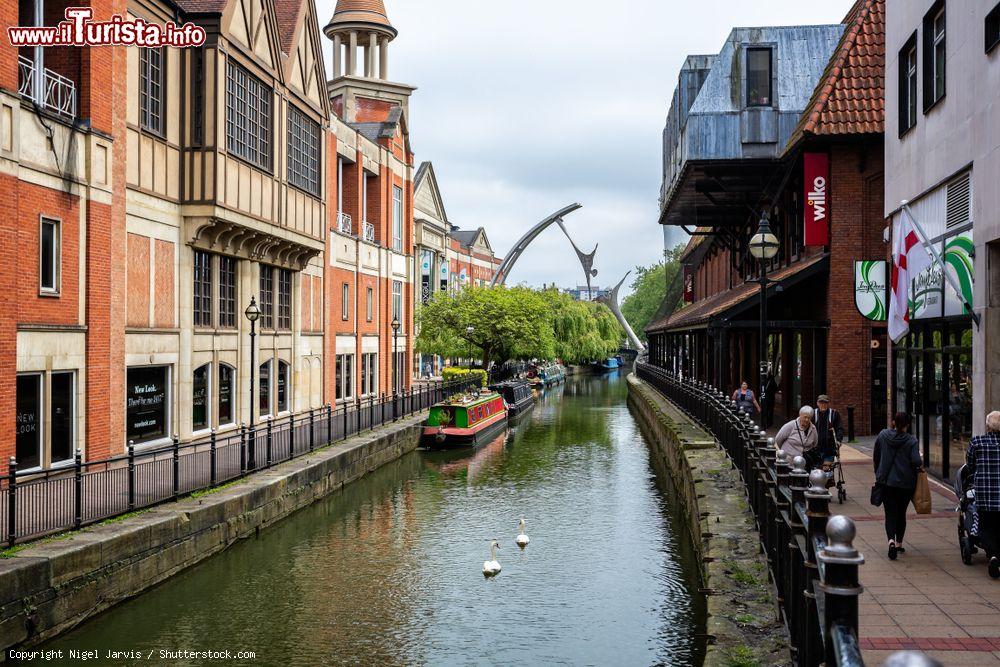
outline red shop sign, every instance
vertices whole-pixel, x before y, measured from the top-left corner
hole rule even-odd
[[[827,153],[804,153],[804,246],[826,246],[829,242],[830,196],[829,191],[829,159]]]

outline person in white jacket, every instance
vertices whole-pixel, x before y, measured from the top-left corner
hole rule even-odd
[[[802,456],[809,460],[818,443],[818,437],[817,430],[812,422],[814,411],[811,406],[804,406],[800,408],[798,417],[783,425],[775,437],[775,444],[777,448],[783,450],[789,455],[790,459],[796,456]]]

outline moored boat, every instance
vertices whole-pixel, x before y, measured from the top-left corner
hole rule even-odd
[[[498,393],[485,390],[479,393],[459,395],[438,403],[431,407],[429,415],[424,427],[422,441],[426,446],[438,448],[472,445],[486,442],[506,425],[507,411],[502,396]]]
[[[499,393],[503,398],[506,404],[509,418],[513,418],[531,409],[534,405],[534,399],[531,383],[525,380],[511,380],[504,382],[489,386],[490,389]]]
[[[545,386],[549,386],[557,384],[565,380],[566,375],[565,370],[558,362],[540,367],[538,373]]]

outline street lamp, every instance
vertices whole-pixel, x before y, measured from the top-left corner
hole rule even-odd
[[[759,283],[760,287],[760,328],[759,353],[761,385],[760,396],[762,411],[760,424],[764,427],[768,426],[764,423],[764,401],[768,400],[766,393],[768,371],[767,352],[767,262],[776,256],[780,246],[779,241],[770,228],[766,213],[760,219],[758,230],[750,239],[749,248],[751,255],[759,261],[760,265]]]
[[[474,361],[473,357],[474,353],[474,346],[471,338],[475,331],[475,327],[471,325],[466,327],[467,338],[470,345],[470,355],[469,359],[470,367],[474,366]]]
[[[256,321],[260,318],[261,312],[257,304],[254,296],[252,296],[251,301],[245,310],[245,315],[250,323],[250,358],[249,381],[250,416],[249,420],[250,428],[250,437],[247,463],[249,469],[255,469],[255,447],[254,424],[254,375],[256,366],[255,357],[255,338],[256,334],[255,327]]]
[[[400,328],[400,323],[398,317],[394,316],[391,323],[391,327],[393,331],[393,361],[392,365],[393,379],[392,383],[393,393],[393,413],[394,421],[397,417],[397,403],[398,381],[398,370],[397,366],[398,352],[398,332]]]

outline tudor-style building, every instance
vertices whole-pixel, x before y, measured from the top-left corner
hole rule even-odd
[[[98,19],[114,14],[156,22],[195,22],[208,32],[204,49],[153,49],[133,47],[4,49],[0,54],[0,192],[4,209],[4,307],[0,313],[0,407],[12,416],[0,432],[0,454],[15,457],[21,470],[60,466],[80,451],[88,461],[122,453],[130,441],[140,448],[165,443],[174,433],[184,441],[239,428],[239,424],[392,391],[393,315],[400,319],[397,389],[407,388],[412,329],[412,162],[406,130],[406,87],[384,81],[388,43],[395,35],[381,3],[341,1],[325,32],[333,38],[362,29],[384,36],[382,78],[339,72],[327,83],[315,4],[308,0],[132,0],[90,3]],[[3,6],[7,25],[55,25],[67,2],[35,0]],[[253,298],[261,306],[252,365],[246,308]],[[343,219],[352,215],[358,226],[345,230]]]

